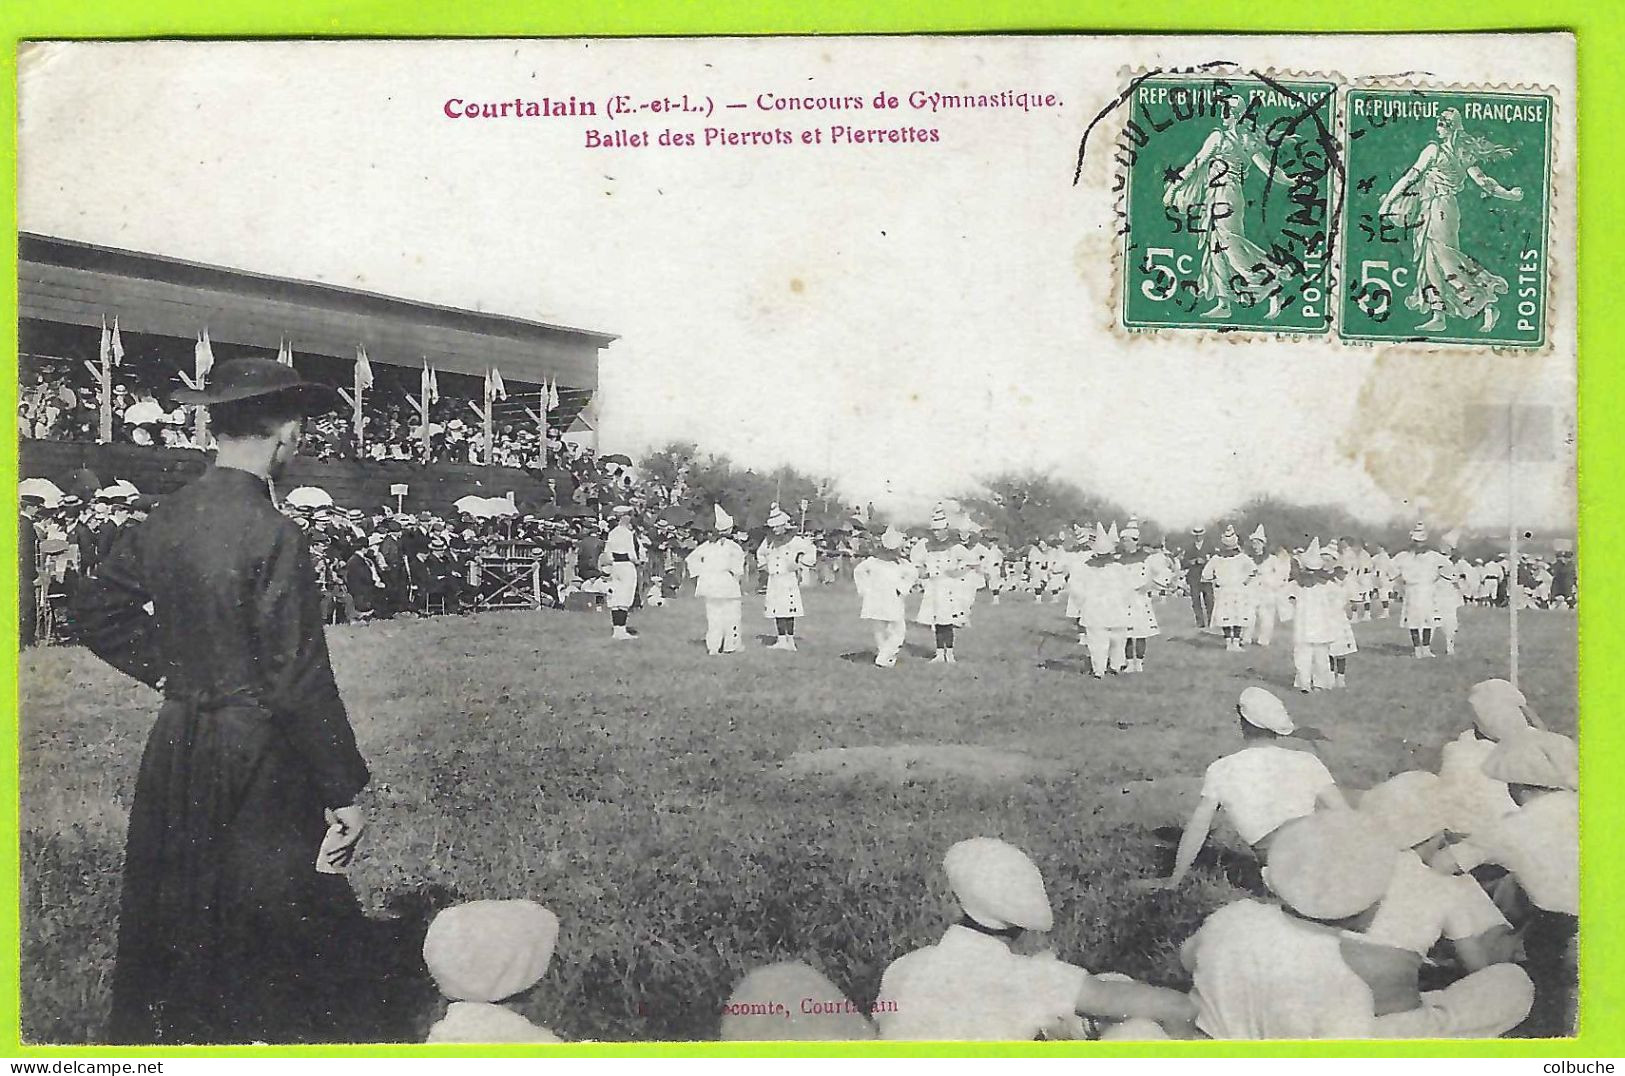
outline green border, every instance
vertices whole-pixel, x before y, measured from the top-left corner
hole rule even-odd
[[[15,795],[0,798],[0,992],[0,1052],[14,1057],[417,1056],[888,1056],[1301,1056],[1620,1057],[1625,1049],[1625,916],[1612,912],[1625,858],[1625,750],[1620,741],[1625,699],[1605,658],[1621,642],[1625,616],[1612,615],[1625,597],[1619,553],[1609,542],[1625,525],[1621,498],[1608,481],[1625,469],[1625,430],[1609,412],[1625,383],[1615,357],[1625,351],[1625,308],[1615,290],[1614,255],[1625,246],[1625,212],[1617,179],[1625,170],[1618,132],[1625,129],[1625,101],[1613,79],[1625,66],[1625,12],[1594,0],[1549,0],[1537,6],[1514,0],[1476,0],[1419,7],[1413,0],[1369,0],[1359,5],[1321,5],[1298,0],[1210,0],[1202,5],[1121,5],[1103,0],[1044,0],[1023,4],[990,0],[939,0],[930,6],[873,0],[829,0],[815,10],[802,0],[667,5],[654,0],[553,7],[523,0],[491,0],[455,10],[380,0],[343,4],[321,0],[16,0],[0,7],[0,96],[11,121],[0,128],[0,158],[15,192],[16,42],[27,38],[271,36],[620,36],[646,34],[1077,32],[1334,32],[1569,30],[1578,39],[1578,131],[1587,148],[1579,163],[1580,263],[1560,270],[1579,273],[1580,339],[1600,360],[1579,362],[1581,602],[1580,625],[1583,766],[1583,915],[1581,1035],[1571,1040],[1115,1044],[642,1044],[492,1049],[410,1046],[382,1047],[139,1049],[32,1047],[18,1045],[18,815]],[[0,346],[16,354],[16,293],[8,288],[0,322]],[[15,745],[16,647],[7,646],[4,699]],[[17,473],[15,434],[0,438],[0,476],[15,484]],[[0,788],[17,788],[15,747],[0,752]],[[0,571],[0,604],[15,609],[18,579]],[[16,280],[16,246],[0,243],[0,275]],[[0,380],[0,404],[15,409],[16,377]],[[0,526],[0,555],[15,558],[16,533]],[[16,231],[15,196],[4,199],[2,223]]]
[[[1134,162],[1132,158],[1124,169],[1123,212],[1127,227],[1124,231],[1118,270],[1122,274],[1119,316],[1119,326],[1135,332],[1151,332],[1163,329],[1206,331],[1226,337],[1319,340],[1338,340],[1336,329],[1338,319],[1333,304],[1340,302],[1338,286],[1339,267],[1328,250],[1324,265],[1325,323],[1321,329],[1298,329],[1235,325],[1213,320],[1161,321],[1136,321],[1129,318],[1130,252],[1133,237],[1129,203],[1132,199]],[[1228,84],[1268,85],[1244,71],[1233,75],[1218,72],[1168,73],[1146,79],[1143,85],[1224,79]],[[1334,129],[1340,121],[1342,105],[1347,89],[1335,81],[1309,78],[1284,77],[1276,80],[1285,87],[1324,87],[1331,92],[1331,118]],[[1328,201],[1335,195],[1338,180],[1328,171]]]
[[[1337,336],[1344,341],[1382,345],[1452,343],[1521,352],[1544,349],[1547,344],[1552,309],[1549,301],[1554,280],[1551,252],[1549,248],[1554,187],[1553,160],[1559,102],[1552,95],[1539,93],[1480,91],[1454,88],[1448,85],[1420,84],[1413,87],[1393,84],[1349,87],[1341,97],[1340,107],[1345,110],[1351,107],[1351,93],[1404,93],[1412,89],[1445,94],[1491,98],[1539,98],[1547,103],[1545,158],[1546,178],[1542,225],[1542,247],[1544,251],[1545,286],[1541,295],[1541,331],[1539,340],[1531,342],[1503,342],[1464,337],[1450,337],[1433,335],[1389,336],[1365,335],[1345,332],[1342,326],[1345,298],[1342,288],[1338,289],[1336,316]],[[1348,252],[1349,200],[1345,196],[1342,208],[1341,235],[1345,236],[1343,252]],[[1337,265],[1339,283],[1347,279],[1347,264]],[[1347,133],[1349,120],[1346,112],[1340,119],[1343,131]]]

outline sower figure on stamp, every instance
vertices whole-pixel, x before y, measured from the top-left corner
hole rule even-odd
[[[166,698],[143,753],[129,822],[108,1038],[120,1043],[342,1040],[351,1032],[333,1026],[334,976],[348,963],[337,950],[361,919],[344,878],[318,871],[318,854],[331,825],[343,839],[323,867],[346,867],[365,824],[354,798],[369,779],[328,661],[317,582],[303,533],[274,506],[270,484],[295,455],[304,416],[330,410],[338,398],[270,359],[240,359],[218,365],[207,389],[175,393],[183,402],[207,405],[219,448],[214,465],[188,487],[167,496],[118,547],[79,601],[85,644],[113,666],[164,692]]]
[[[1245,224],[1250,214],[1245,189],[1246,177],[1256,170],[1271,176],[1282,192],[1293,189],[1293,178],[1270,162],[1272,152],[1239,98],[1224,98],[1222,125],[1209,135],[1194,158],[1174,173],[1163,197],[1164,205],[1186,216],[1196,212],[1205,218],[1198,273],[1198,298],[1214,302],[1202,317],[1225,320],[1232,316],[1232,301],[1249,308],[1266,304],[1266,320],[1275,320],[1282,312],[1284,291],[1270,267],[1271,255],[1245,235]]]
[[[1397,220],[1412,239],[1415,286],[1405,300],[1407,308],[1430,315],[1417,329],[1430,332],[1446,329],[1446,316],[1468,319],[1482,316],[1481,331],[1491,332],[1499,317],[1496,304],[1508,290],[1507,281],[1461,250],[1459,196],[1469,179],[1488,197],[1514,202],[1523,199],[1521,187],[1506,188],[1483,172],[1480,165],[1511,157],[1512,150],[1465,131],[1460,112],[1452,108],[1443,111],[1436,126],[1437,140],[1427,143],[1416,160],[1391,188],[1378,209],[1381,220]]]

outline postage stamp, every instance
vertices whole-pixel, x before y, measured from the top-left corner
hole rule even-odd
[[[1549,249],[1553,95],[1537,93],[1398,87],[1347,90],[1345,101],[1347,191],[1340,274],[1339,333],[1345,340],[1437,342],[1537,349],[1546,343],[1549,305]]]
[[[1124,235],[1121,318],[1123,327],[1136,330],[1192,328],[1286,334],[1325,334],[1331,329],[1330,270],[1335,239],[1338,154],[1334,82],[1278,79],[1263,74],[1228,75],[1203,74],[1149,77],[1133,86],[1117,154],[1125,170],[1123,195]]]

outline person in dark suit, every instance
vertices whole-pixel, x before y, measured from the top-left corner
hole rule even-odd
[[[20,645],[24,648],[31,646],[37,641],[38,621],[38,583],[39,579],[38,538],[34,520],[35,507],[25,500],[23,510],[20,514],[19,545],[19,611]]]
[[[341,1041],[357,1034],[334,1016],[352,992],[337,976],[357,964],[345,947],[365,920],[343,875],[365,825],[355,798],[369,779],[328,659],[320,594],[304,535],[273,503],[271,484],[295,455],[304,416],[332,409],[338,397],[270,359],[237,359],[217,365],[207,389],[176,391],[182,403],[207,405],[218,448],[213,467],[162,502],[116,546],[77,600],[82,640],[100,658],[166,696],[141,757],[127,835],[108,1041],[122,1044]]]
[[[1214,584],[1210,581],[1204,582],[1202,578],[1207,561],[1218,552],[1207,538],[1204,526],[1197,525],[1191,529],[1191,540],[1181,552],[1181,563],[1185,573],[1196,629],[1203,630],[1208,629],[1212,616],[1214,597]]]

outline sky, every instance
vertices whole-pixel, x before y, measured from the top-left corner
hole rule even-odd
[[[1572,235],[1556,233],[1553,349],[1542,357],[1391,351],[1301,340],[1235,341],[1197,332],[1131,336],[1116,328],[1114,165],[1095,152],[1072,184],[1079,135],[1135,68],[1225,58],[1256,67],[1380,72],[1393,66],[1395,45],[1366,39],[924,39],[633,42],[149,43],[43,45],[21,60],[21,227],[31,231],[616,333],[603,357],[598,405],[603,450],[633,452],[684,439],[759,469],[786,463],[835,478],[844,496],[913,517],[995,473],[1032,469],[1072,480],[1171,527],[1213,519],[1255,495],[1340,505],[1367,519],[1426,515],[1441,524],[1504,525],[1510,488],[1528,526],[1568,527],[1575,511],[1572,450],[1511,469],[1474,459],[1461,442],[1462,408],[1517,402],[1555,407],[1559,433],[1573,429]],[[1415,52],[1446,80],[1533,82],[1573,92],[1573,41],[1555,37],[1417,39]],[[792,131],[832,125],[937,128],[937,143],[587,149],[587,132]],[[1054,107],[934,113],[925,108],[808,113],[757,108],[758,97],[907,95],[911,91],[1055,94]],[[445,103],[577,98],[598,104],[597,118],[451,119]],[[712,98],[713,114],[603,115],[613,94],[634,102]],[[1560,177],[1572,191],[1572,127],[1560,111]]]

